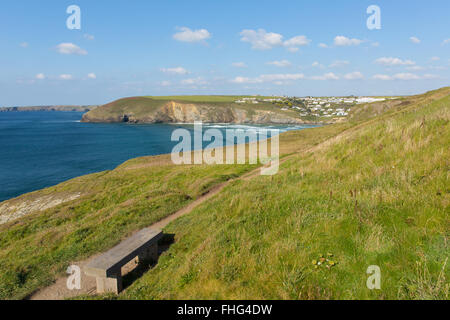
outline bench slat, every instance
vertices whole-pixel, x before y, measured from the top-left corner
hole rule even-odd
[[[146,228],[138,232],[118,245],[88,263],[84,270],[87,275],[93,276],[108,277],[117,274],[120,270],[121,267],[137,256],[146,248],[158,242],[163,235],[162,231],[150,228]]]

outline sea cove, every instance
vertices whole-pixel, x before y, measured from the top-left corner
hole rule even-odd
[[[109,124],[80,122],[83,112],[5,112],[0,114],[0,181],[2,181],[0,191],[0,202],[20,195],[54,185],[72,178],[91,173],[114,169],[115,167],[128,160],[137,157],[170,153],[177,142],[171,141],[172,132],[178,128],[185,128],[193,132],[195,126],[187,124],[133,124],[119,123]],[[205,130],[212,128],[218,129],[224,132],[228,128],[257,129],[276,128],[282,132],[290,130],[298,130],[315,125],[292,125],[284,126],[260,125],[256,126],[244,125],[210,124],[203,126]],[[224,139],[224,144],[233,143]]]

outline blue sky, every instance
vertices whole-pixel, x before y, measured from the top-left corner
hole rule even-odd
[[[0,106],[62,104],[102,104],[124,96],[147,95],[198,94],[333,95],[383,95],[412,94],[449,85],[450,55],[450,22],[448,15],[450,4],[448,0],[419,1],[334,0],[324,1],[207,0],[125,1],[50,0],[36,1],[16,0],[2,3],[0,11],[1,42],[0,77]],[[365,24],[369,15],[365,12],[369,5],[378,5],[381,10],[381,30],[369,30]],[[66,27],[67,9],[72,4],[81,8],[81,30],[70,30]]]

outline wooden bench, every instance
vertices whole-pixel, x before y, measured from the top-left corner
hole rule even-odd
[[[84,271],[86,275],[96,277],[97,293],[112,292],[118,294],[122,289],[122,279],[121,268],[126,264],[137,257],[139,258],[139,261],[146,260],[152,260],[156,262],[158,257],[158,242],[163,236],[163,231],[147,228],[140,231],[100,256],[95,258],[85,266]]]

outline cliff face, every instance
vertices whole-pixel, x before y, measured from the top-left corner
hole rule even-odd
[[[87,113],[83,117],[83,122],[118,122],[141,123],[192,123],[196,121],[200,121],[207,123],[266,124],[270,123],[275,124],[300,124],[305,122],[299,118],[276,110],[258,109],[257,107],[247,108],[239,108],[239,106],[221,106],[204,104],[184,103],[170,101],[157,108],[147,110],[140,108],[126,107],[122,107],[115,111],[113,106],[107,105]]]

